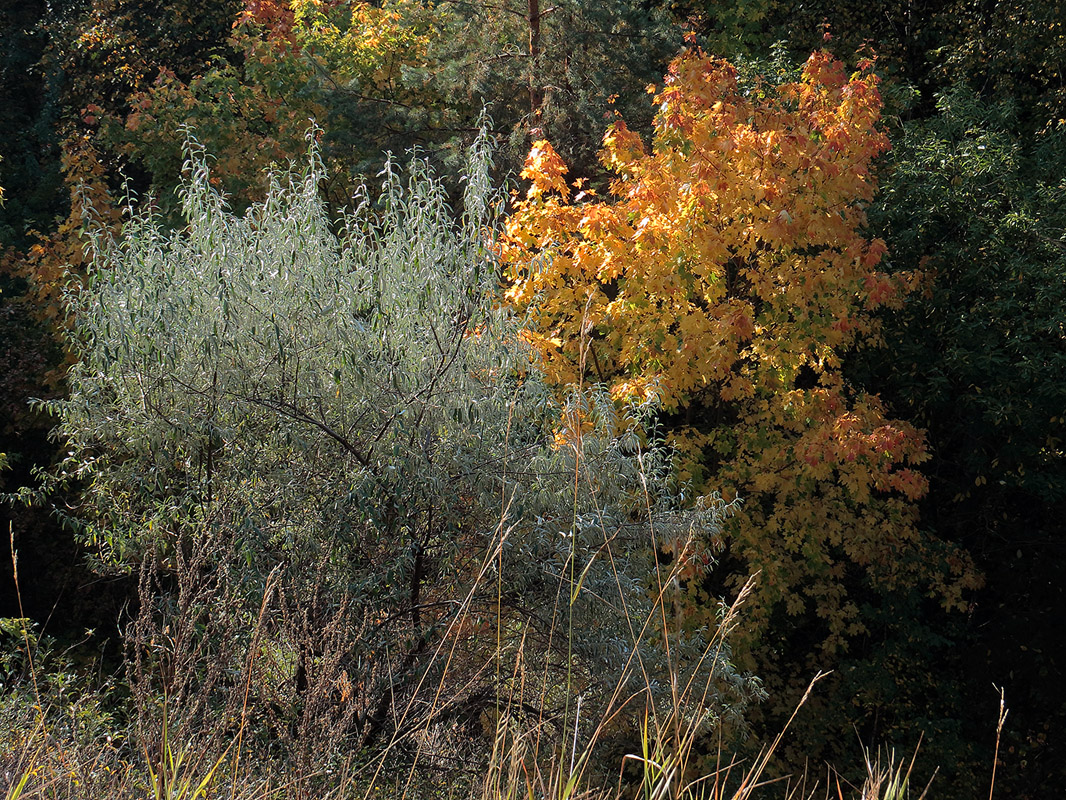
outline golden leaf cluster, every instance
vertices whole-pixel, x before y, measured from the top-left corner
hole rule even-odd
[[[977,581],[968,563],[943,580],[918,531],[916,503],[928,486],[915,467],[927,458],[923,434],[906,422],[889,419],[878,398],[849,387],[842,365],[848,349],[878,340],[877,308],[901,304],[918,277],[881,272],[885,243],[865,236],[866,207],[875,194],[874,161],[889,145],[878,125],[882,103],[870,61],[851,75],[824,51],[812,55],[794,84],[742,86],[734,66],[693,50],[674,60],[662,87],[650,89],[658,111],[650,148],[619,119],[605,135],[602,161],[614,176],[609,197],[571,191],[564,181],[567,169],[547,141],[536,142],[522,174],[532,183],[524,198],[517,199],[501,243],[510,303],[533,318],[532,341],[552,383],[600,382],[618,399],[657,394],[683,461],[682,478],[740,495],[745,503],[731,530],[729,548],[751,569],[762,569],[760,616],[782,603],[790,614],[813,611],[827,620],[826,647],[832,648],[863,629],[845,575],[856,564],[868,582],[883,589],[914,580],[948,605],[960,603],[961,589]]]

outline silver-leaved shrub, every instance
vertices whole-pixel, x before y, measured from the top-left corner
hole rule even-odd
[[[51,405],[69,456],[51,479],[80,488],[81,503],[74,514],[99,569],[140,571],[140,610],[126,626],[126,651],[144,753],[159,751],[159,737],[201,736],[274,758],[278,747],[310,771],[340,750],[440,760],[444,752],[476,755],[533,731],[553,748],[582,748],[599,736],[625,739],[626,719],[684,720],[691,730],[724,717],[736,720],[758,684],[733,670],[723,632],[679,630],[670,609],[680,564],[661,565],[656,555],[667,537],[700,558],[726,509],[714,502],[683,512],[671,482],[670,452],[656,439],[651,408],[619,409],[594,391],[573,392],[563,408],[539,380],[518,320],[500,305],[492,239],[503,199],[489,186],[487,145],[482,138],[472,150],[459,209],[417,157],[404,171],[387,161],[378,191],[364,191],[340,219],[330,219],[317,191],[325,173],[313,145],[305,168],[273,173],[265,199],[238,217],[211,184],[207,157],[194,142],[188,145],[181,230],[167,230],[150,203],[131,209],[119,235],[91,231],[92,268],[83,286],[71,295],[73,367],[68,398]],[[585,429],[559,433],[559,419],[583,420]]]

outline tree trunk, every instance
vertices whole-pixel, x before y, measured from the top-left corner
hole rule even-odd
[[[540,29],[541,13],[539,0],[528,0],[529,50],[530,62],[529,85],[530,107],[531,120],[530,127],[535,127],[539,122],[543,100],[543,92],[539,85],[540,60],[541,48],[541,33]]]

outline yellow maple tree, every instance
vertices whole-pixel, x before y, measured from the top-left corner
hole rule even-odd
[[[648,87],[658,112],[650,148],[619,119],[605,134],[602,161],[614,175],[608,198],[566,182],[566,167],[546,140],[535,143],[522,176],[531,181],[524,198],[517,198],[500,245],[508,283],[507,299],[534,321],[530,337],[554,383],[602,382],[616,399],[658,395],[675,444],[682,453],[682,476],[702,490],[713,486],[744,500],[725,545],[744,570],[762,571],[751,631],[755,637],[775,609],[822,619],[821,652],[834,651],[865,630],[853,592],[856,570],[863,585],[885,590],[912,584],[949,607],[961,605],[963,591],[978,581],[968,558],[919,532],[916,502],[927,491],[926,479],[914,468],[928,457],[923,434],[908,423],[890,419],[878,398],[849,385],[842,362],[850,347],[879,340],[876,308],[900,304],[920,277],[879,271],[886,248],[883,240],[866,238],[864,208],[874,195],[873,160],[889,146],[878,125],[882,103],[869,60],[851,75],[826,52],[813,53],[795,83],[741,85],[734,66],[693,49],[674,60],[662,87]],[[692,620],[698,624],[713,610],[713,582],[691,574]]]

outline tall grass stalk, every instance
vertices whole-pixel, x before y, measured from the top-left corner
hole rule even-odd
[[[999,694],[999,710],[996,731],[996,737],[989,793],[989,800],[991,800],[994,792],[1001,740],[1001,736],[1003,727],[1008,714],[1008,710],[1005,705],[1005,690],[1001,687],[996,687]]]
[[[13,522],[9,520],[9,532],[10,554],[13,572],[13,579],[20,618],[24,623],[29,621],[24,610],[19,579],[18,560],[14,537]],[[43,720],[43,709],[40,690],[37,681],[37,671],[34,664],[34,653],[29,638],[29,632],[23,623],[22,632],[26,655],[40,719]]]

